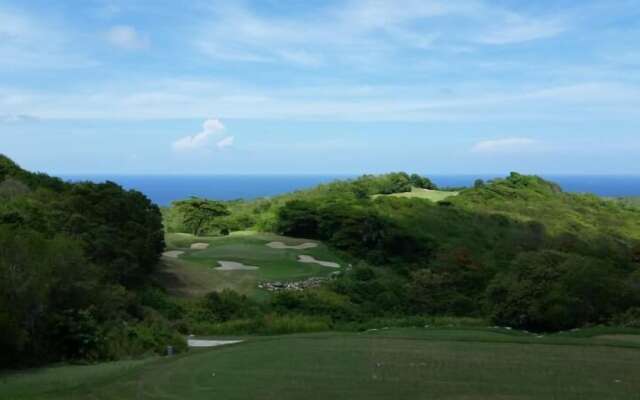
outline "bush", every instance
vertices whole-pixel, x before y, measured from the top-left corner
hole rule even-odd
[[[258,333],[267,334],[282,334],[299,333],[325,331],[330,330],[331,326],[331,320],[327,317],[316,317],[300,315],[290,315],[268,314],[262,318],[260,329]]]
[[[331,317],[332,321],[343,320],[352,320],[357,318],[358,312],[357,307],[352,303],[348,297],[328,290],[307,290],[309,291],[298,292],[286,291],[278,293],[271,299],[271,306],[275,311],[283,313],[299,313],[314,316],[322,315]]]
[[[261,334],[265,335],[298,333],[324,331],[330,330],[332,326],[330,317],[299,315],[301,314],[282,314],[270,313],[250,319],[243,319],[231,320],[219,323],[200,321],[195,321],[191,326],[192,333],[202,335],[234,335]]]
[[[640,307],[634,307],[627,310],[623,313],[617,315],[612,319],[612,323],[617,326],[627,327],[632,328],[640,328]]]
[[[257,314],[257,304],[244,295],[238,294],[237,292],[227,289],[220,292],[212,292],[206,295],[203,301],[203,306],[211,315],[217,321],[224,322],[233,319],[238,319],[250,317]]]
[[[552,331],[569,329],[592,323],[603,323],[619,310],[627,308],[633,300],[620,275],[611,265],[604,261],[587,257],[553,251],[526,252],[518,256],[508,272],[500,274],[492,281],[487,290],[488,304],[493,321],[498,324],[535,331]]]
[[[97,350],[97,353],[101,359],[109,359],[114,360],[126,357],[137,356],[141,356],[147,354],[164,354],[166,350],[167,346],[172,346],[176,353],[184,352],[188,350],[188,346],[185,338],[174,330],[170,323],[158,314],[152,311],[148,311],[146,318],[142,321],[138,322],[114,324],[105,328],[103,335],[104,338]]]

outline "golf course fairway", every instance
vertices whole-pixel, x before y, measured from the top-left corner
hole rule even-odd
[[[399,328],[377,330],[360,333],[325,333],[245,338],[245,342],[209,349],[200,349],[178,356],[84,366],[62,366],[0,376],[0,394],[7,399],[278,399],[545,399],[640,399],[640,345],[636,335],[612,335],[588,337],[557,335],[547,337],[495,329],[439,329]]]

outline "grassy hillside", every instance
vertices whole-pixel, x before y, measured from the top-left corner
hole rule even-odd
[[[615,236],[619,238],[640,240],[640,210],[636,209],[589,194],[579,194],[565,193],[555,184],[533,176],[526,176],[513,173],[509,178],[498,180],[483,187],[465,191],[459,196],[450,200],[456,205],[471,211],[481,213],[498,213],[519,221],[534,221],[544,224],[550,234],[603,235]]]
[[[0,381],[0,392],[14,400],[48,399],[156,399],[165,398],[202,399],[325,399],[329,398],[370,399],[523,399],[583,399],[635,399],[640,391],[640,344],[635,335],[595,335],[585,332],[544,337],[504,330],[458,330],[450,329],[388,329],[357,334],[345,333],[330,333],[252,338],[243,343],[210,350],[192,351],[184,356],[81,367],[62,367],[5,376]]]
[[[213,231],[250,229],[321,242],[355,266],[352,270],[329,282],[319,293],[315,291],[277,296],[266,303],[279,313],[329,318],[329,326],[381,317],[424,315],[445,315],[483,317],[505,325],[540,331],[565,329],[603,323],[640,326],[640,209],[594,196],[565,193],[555,184],[536,177],[513,173],[506,178],[480,184],[455,194],[435,190],[426,178],[421,188],[408,192],[420,178],[397,173],[335,182],[269,199],[229,202],[230,215],[216,219],[208,228]],[[177,260],[185,265],[172,271],[197,277],[182,281],[207,283],[194,291],[202,294],[204,287],[233,288],[249,295],[259,275],[266,279],[286,279],[290,273],[307,273],[290,263],[294,258],[281,251],[274,253],[245,237],[231,236],[228,246],[214,246],[207,252],[187,252]],[[234,272],[226,282],[208,269],[220,256],[241,262],[274,264],[258,272]],[[180,217],[174,208],[164,211],[169,231],[180,229]]]
[[[426,199],[430,200],[434,202],[438,202],[459,194],[459,192],[453,191],[447,191],[435,190],[412,187],[410,192],[395,193],[387,195],[375,195],[372,197],[376,198],[380,196],[387,196],[407,198],[419,198]]]

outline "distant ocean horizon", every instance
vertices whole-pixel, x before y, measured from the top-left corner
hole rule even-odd
[[[335,180],[355,178],[359,175],[189,175],[113,175],[103,174],[97,175],[68,174],[60,175],[62,179],[75,182],[80,181],[100,182],[113,181],[128,189],[136,189],[161,206],[167,206],[173,201],[194,196],[220,200],[251,199],[273,196],[297,190],[307,189],[319,184],[331,182]],[[563,190],[569,192],[592,193],[597,195],[613,197],[640,196],[640,175],[543,175],[542,177],[559,184]],[[436,174],[427,176],[440,187],[451,187],[472,186],[476,179],[491,180],[505,175],[455,175]]]

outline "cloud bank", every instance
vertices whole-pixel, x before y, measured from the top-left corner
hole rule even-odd
[[[513,137],[511,138],[507,138],[481,141],[477,143],[472,147],[471,151],[475,153],[493,154],[497,153],[520,152],[530,150],[539,143],[535,140],[530,138],[520,137]]]

